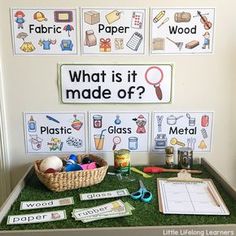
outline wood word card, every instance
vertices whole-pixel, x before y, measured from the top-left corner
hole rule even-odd
[[[153,125],[152,142],[152,151],[157,152],[163,152],[165,149],[165,147],[170,145],[176,148],[183,147],[190,147],[193,151],[198,152],[210,152],[211,150],[212,135],[213,121],[213,112],[190,112],[157,112],[153,113],[152,121]]]
[[[114,54],[145,54],[145,25],[146,9],[134,9],[112,8],[82,8],[81,19],[81,46],[82,54],[97,54],[101,55]]]
[[[31,201],[22,201],[20,206],[20,210],[27,210],[36,209],[47,208],[63,206],[75,204],[74,203],[73,197],[66,197],[68,198],[53,199],[49,200]]]
[[[149,123],[149,113],[147,112],[90,112],[89,119],[90,133],[89,137],[90,143],[90,151],[95,152],[111,152],[117,149],[129,149],[130,151],[143,152],[148,152]]]
[[[71,64],[58,65],[61,87],[61,99],[63,103],[171,103],[172,71],[172,65],[168,64],[164,64],[124,65],[93,65]]]
[[[85,113],[75,112],[71,112],[69,113],[24,113],[25,144],[27,153],[50,153],[85,152],[86,148],[85,128],[86,126]]]
[[[40,212],[32,214],[18,215],[12,215],[8,216],[7,223],[7,225],[11,225],[28,224],[38,223],[51,222],[53,221],[66,220],[67,218],[65,209],[60,211],[44,212],[40,213]]]
[[[151,54],[208,54],[213,52],[214,35],[215,19],[215,8],[152,8],[150,15],[150,22],[151,34],[150,41]]]
[[[16,8],[12,8],[11,11],[12,37],[14,54],[19,55],[54,55],[77,54],[77,30],[76,9],[52,9],[42,8],[34,9]]]

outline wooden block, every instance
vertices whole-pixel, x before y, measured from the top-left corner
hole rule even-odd
[[[198,46],[199,45],[199,41],[195,40],[193,40],[191,41],[185,45],[185,48],[190,49],[192,49]]]

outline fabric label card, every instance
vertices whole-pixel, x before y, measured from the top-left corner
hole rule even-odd
[[[78,53],[77,44],[77,30],[76,9],[54,9],[40,8],[36,9],[24,8],[12,8],[11,11],[12,37],[14,54],[19,55],[60,55],[69,54],[69,55]]]

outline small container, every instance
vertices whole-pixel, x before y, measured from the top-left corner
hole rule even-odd
[[[122,149],[118,150],[115,150],[114,153],[114,167],[116,172],[119,173],[130,174],[130,166],[131,168],[130,161],[130,151],[127,149]]]
[[[182,147],[184,148],[179,148],[178,151],[178,164],[179,168],[184,169],[191,169],[193,165],[193,152],[192,148],[188,147]]]
[[[128,140],[128,148],[131,150],[137,150],[138,148],[138,138],[136,137],[129,137]]]
[[[29,121],[28,122],[28,131],[31,132],[36,132],[36,122],[33,118],[33,116],[31,116]]]
[[[93,118],[93,127],[96,128],[101,128],[102,126],[102,116],[100,115],[94,115]]]
[[[165,149],[165,155],[166,153],[165,158],[166,167],[169,168],[173,168],[174,166],[174,148],[171,146],[167,146]]]

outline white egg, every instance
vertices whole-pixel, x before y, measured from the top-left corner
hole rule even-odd
[[[59,171],[61,170],[63,166],[63,162],[62,161],[59,157],[55,156],[50,156],[46,158],[41,162],[39,167],[40,171],[44,172],[50,168],[56,170],[54,171]]]

